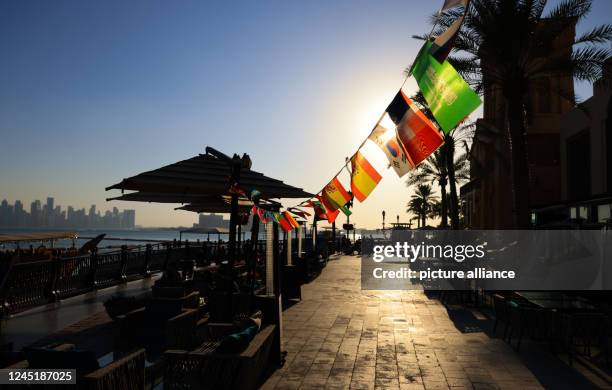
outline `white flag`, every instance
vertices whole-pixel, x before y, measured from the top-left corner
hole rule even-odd
[[[379,146],[381,150],[385,153],[391,167],[393,167],[398,176],[402,177],[413,168],[412,167],[398,141],[396,136],[395,127],[391,121],[391,126],[388,127],[378,124],[371,134],[369,139]],[[388,117],[386,113],[384,117]]]

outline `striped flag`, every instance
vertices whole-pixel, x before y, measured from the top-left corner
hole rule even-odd
[[[266,217],[265,212],[264,210],[254,205],[251,210],[253,215],[257,215],[258,216],[260,221],[264,224],[266,224],[268,221]]]
[[[293,207],[292,207],[288,209],[288,211],[299,217],[306,219],[308,219],[306,218],[312,214],[297,208]]]
[[[441,11],[458,6],[462,5],[465,9],[463,14],[455,20],[447,30],[435,38],[429,51],[431,56],[436,59],[439,63],[443,63],[450,53],[465,17],[468,9],[469,0],[446,0]]]
[[[304,204],[308,207],[312,207],[315,213],[315,219],[321,220],[322,219],[327,219],[327,212],[325,208],[321,202],[309,200]]]
[[[316,195],[317,199],[321,202],[318,202],[318,207],[323,209],[324,213],[323,214],[319,214],[317,215],[317,219],[321,219],[319,220],[325,219],[330,223],[332,223],[336,218],[340,211],[338,209],[332,210],[333,209],[328,209],[324,206],[323,199],[324,197],[321,195]]]
[[[377,185],[381,179],[381,176],[360,151],[358,151],[351,159],[352,170],[351,181],[351,190],[354,195],[360,202],[364,201]]]
[[[291,225],[294,229],[295,228],[299,227],[299,223],[294,219],[288,211],[284,211],[284,216]]]
[[[464,19],[464,15],[462,15],[444,32],[435,38],[430,49],[430,55],[434,58],[440,63],[444,62],[450,53],[451,51]]]
[[[278,222],[282,229],[286,232],[290,231],[294,228],[293,227],[289,221],[287,220],[285,215],[281,214],[279,216]]]
[[[345,189],[338,179],[338,177],[334,177],[334,179],[327,184],[322,191],[322,195],[321,199],[324,205],[328,211],[334,211],[338,209],[346,204],[351,200],[351,196]]]
[[[334,211],[328,211],[326,215],[327,220],[330,224],[333,223],[339,214],[340,212],[340,210],[336,210]]]
[[[387,113],[392,120],[396,125],[397,135],[406,154],[413,165],[416,166],[424,160],[443,144],[443,138],[435,126],[414,104],[400,89],[387,109]]]

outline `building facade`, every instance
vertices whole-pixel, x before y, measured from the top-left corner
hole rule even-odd
[[[483,74],[484,90],[484,107],[483,118],[478,120],[471,150],[470,165],[470,181],[460,189],[465,226],[474,229],[508,229],[513,227],[511,159],[505,100],[500,87],[490,82],[487,74]],[[562,197],[561,181],[560,130],[564,115],[572,110],[574,93],[573,78],[570,72],[564,73],[549,73],[529,82],[527,98],[527,152],[528,156],[530,201],[532,207],[539,207],[560,201]],[[575,26],[572,22],[557,39],[557,43],[564,47],[574,40]],[[571,52],[563,53],[568,59]]]

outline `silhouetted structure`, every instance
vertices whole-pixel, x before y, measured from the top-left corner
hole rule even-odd
[[[60,205],[54,206],[54,198],[48,197],[45,205],[43,207],[40,200],[36,200],[31,203],[29,213],[25,210],[21,201],[16,199],[14,205],[10,205],[6,199],[0,203],[0,227],[19,228],[109,228],[114,229],[135,227],[135,210],[126,209],[121,212],[116,207],[111,210],[107,210],[103,215],[98,211],[96,211],[96,206],[92,205],[87,214],[85,208],[77,210],[69,205],[66,210],[62,210]]]
[[[484,91],[484,111],[483,118],[478,120],[470,161],[470,181],[460,189],[466,226],[472,228],[501,229],[513,227],[510,147],[506,130],[506,109],[501,89],[497,86],[487,82],[488,77],[485,70],[483,80],[486,87]],[[528,88],[529,92],[528,99],[531,110],[528,114],[527,138],[530,179],[529,185],[531,207],[535,208],[561,200],[561,171],[560,142],[561,124],[565,114],[572,110],[574,97],[573,76],[569,71],[564,73],[550,73],[531,83]],[[558,36],[558,44],[563,48],[573,41],[575,33],[575,21],[569,21],[564,33]],[[565,54],[569,60],[571,52]]]

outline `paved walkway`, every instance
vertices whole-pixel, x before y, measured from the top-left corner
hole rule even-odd
[[[449,317],[446,308],[436,300],[429,300],[422,291],[360,291],[360,259],[346,256],[330,262],[318,278],[302,288],[303,300],[284,312],[283,327],[284,349],[288,352],[286,364],[264,383],[263,389],[308,389],[312,388],[399,389],[541,389],[540,383],[521,361],[512,348],[499,339],[491,339],[484,332],[464,333],[457,329]]]

